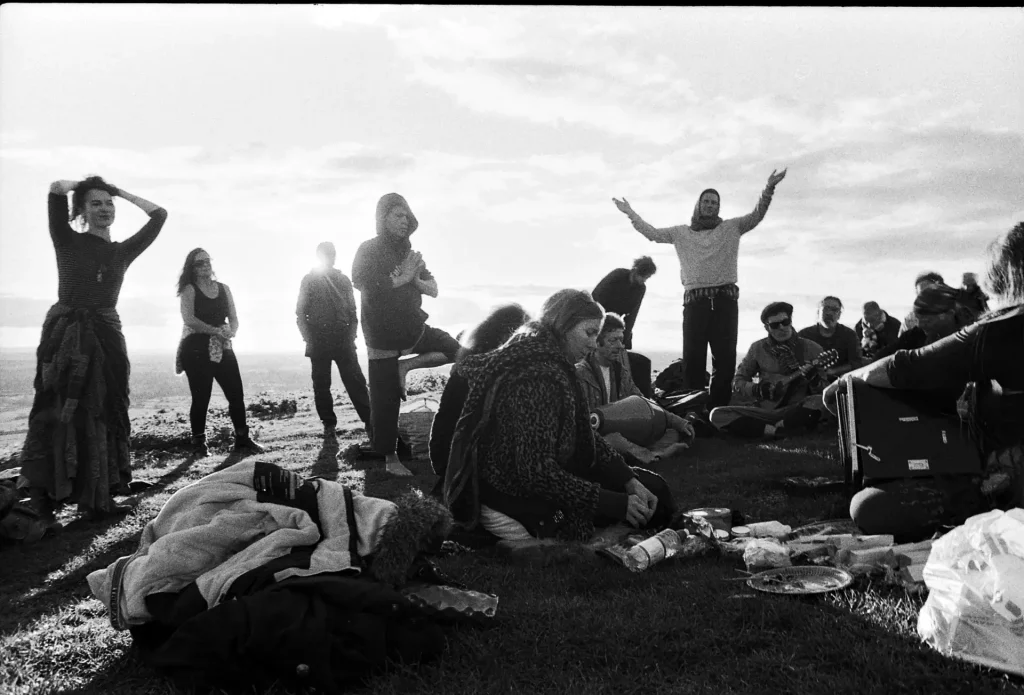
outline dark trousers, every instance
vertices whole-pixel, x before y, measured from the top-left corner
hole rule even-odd
[[[398,364],[398,357],[393,358],[375,359],[369,361],[369,398],[373,432],[371,442],[375,452],[382,455],[395,454],[397,449],[398,426],[401,398]]]
[[[654,399],[651,374],[652,370],[652,365],[650,359],[641,354],[630,351],[628,351],[627,356],[633,381],[643,395],[647,398]]]
[[[192,436],[205,435],[207,414],[214,380],[220,386],[229,404],[229,416],[236,431],[247,432],[243,387],[237,360],[232,350],[226,350],[219,363],[211,362],[206,354],[185,354],[183,367],[187,377],[192,398],[190,417]]]
[[[336,364],[344,387],[358,416],[367,428],[367,433],[371,433],[371,418],[370,399],[367,388],[367,383],[357,359],[355,344],[350,344],[338,351],[322,356],[311,356],[311,374],[316,412],[324,425],[334,427],[337,423],[337,417],[333,408],[333,398],[331,393],[332,377],[332,363]]]
[[[720,296],[712,298],[701,298],[683,306],[683,357],[686,368],[686,377],[689,389],[705,388],[707,350],[710,345],[712,359],[712,371],[709,408],[727,405],[731,398],[731,383],[736,369],[736,347],[738,335],[738,301]]]

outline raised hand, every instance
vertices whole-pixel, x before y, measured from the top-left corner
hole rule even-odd
[[[788,168],[781,171],[782,172],[777,172],[774,169],[768,180],[768,186],[773,188],[780,182],[785,178]]]
[[[50,192],[58,195],[66,195],[74,190],[79,182],[70,180],[60,180],[52,182],[50,189]]]
[[[612,199],[619,211],[627,215],[631,217],[636,214],[635,213],[626,199],[619,200],[614,198]]]

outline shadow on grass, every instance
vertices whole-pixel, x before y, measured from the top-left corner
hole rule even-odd
[[[338,458],[340,451],[340,446],[337,440],[325,440],[317,454],[317,457],[311,468],[311,476],[323,478],[327,480],[333,481],[337,480],[340,471]]]
[[[28,623],[50,611],[69,598],[89,595],[85,578],[90,572],[106,567],[119,557],[136,551],[142,528],[153,515],[147,507],[188,472],[197,461],[189,456],[153,481],[148,488],[126,499],[137,511],[123,517],[92,521],[76,518],[65,525],[58,533],[35,544],[6,546],[0,553],[0,601],[10,607],[0,622],[0,636],[19,630],[19,624]]]

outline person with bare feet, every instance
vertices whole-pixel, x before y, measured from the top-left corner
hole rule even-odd
[[[361,320],[369,358],[369,387],[371,418],[373,427],[372,444],[376,453],[385,457],[387,472],[399,476],[413,475],[400,461],[397,450],[400,401],[405,399],[405,378],[411,370],[440,366],[454,362],[459,348],[459,342],[445,332],[425,324],[428,316],[422,309],[422,295],[438,297],[438,285],[419,252],[412,249],[410,237],[418,227],[418,222],[405,199],[397,193],[388,193],[378,201],[376,212],[376,237],[360,244],[353,263],[352,282],[361,295]]]
[[[56,256],[59,298],[46,314],[37,356],[34,399],[29,416],[28,431],[20,457],[21,471],[18,486],[28,492],[30,510],[44,527],[55,526],[54,508],[67,501],[74,501],[85,518],[96,519],[127,513],[131,507],[115,504],[113,495],[125,489],[132,478],[130,447],[129,392],[130,365],[120,319],[116,307],[127,269],[156,239],[167,218],[167,210],[93,176],[81,181],[56,181],[50,187],[48,199],[49,229]],[[115,197],[137,205],[150,219],[137,233],[121,241],[112,241],[110,231],[115,218]],[[67,196],[73,194],[70,216]],[[77,222],[81,231],[74,230],[69,222]]]
[[[576,374],[591,411],[632,396],[643,398],[643,394],[633,381],[624,345],[625,320],[619,315],[607,311],[597,342],[597,348],[576,364]],[[654,442],[633,441],[617,431],[604,435],[605,440],[618,452],[631,455],[645,465],[663,458],[670,458],[687,449],[694,436],[693,426],[683,418],[664,410],[667,427],[663,435]],[[651,415],[662,408],[652,403]]]

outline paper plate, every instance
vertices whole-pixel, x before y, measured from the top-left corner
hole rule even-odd
[[[847,571],[833,567],[819,566],[794,566],[772,569],[759,573],[749,578],[746,583],[751,588],[764,592],[791,595],[808,595],[825,593],[845,588],[853,582],[853,576]]]
[[[789,535],[789,540],[798,540],[804,538],[820,536],[848,534],[860,536],[862,532],[850,518],[838,519],[818,521],[795,529]]]

